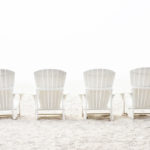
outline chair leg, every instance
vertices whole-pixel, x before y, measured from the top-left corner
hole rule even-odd
[[[36,119],[37,121],[38,119],[38,114],[35,115]]]
[[[88,112],[84,111],[84,120],[88,119],[87,118],[87,113]]]
[[[110,116],[110,121],[113,121],[114,119],[113,113],[111,111]]]
[[[82,119],[84,117],[84,113],[82,111]]]
[[[17,112],[18,111],[14,110],[12,112],[12,119],[15,120],[17,119]]]
[[[110,115],[110,121],[113,121],[114,119],[114,117],[111,113]]]
[[[63,110],[62,116],[62,120],[65,120],[65,114]]]
[[[134,119],[134,109],[131,109],[132,113],[131,117],[133,121]]]
[[[37,97],[38,96],[34,95],[35,105],[35,117],[37,121],[38,119],[38,106]]]
[[[18,116],[21,117],[21,106],[19,102],[19,105]]]
[[[113,111],[111,107],[110,114],[110,121],[113,121],[114,120]]]
[[[38,112],[39,111],[35,110],[35,119],[38,120]]]
[[[111,99],[111,103],[110,106],[111,104],[110,109],[110,121],[113,121],[114,120],[113,111],[113,107],[112,103],[114,96],[115,95],[112,95]]]

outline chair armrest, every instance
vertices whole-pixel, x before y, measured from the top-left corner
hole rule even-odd
[[[68,94],[63,94],[63,100],[65,100],[67,98]]]
[[[123,99],[125,97],[125,93],[119,93],[119,94]]]
[[[132,99],[133,93],[129,93],[129,94],[131,97]]]
[[[37,99],[37,95],[35,94],[32,95],[32,96],[35,101]]]
[[[120,93],[120,94],[122,97],[123,98],[124,98],[126,94],[124,93]],[[132,97],[132,93],[130,92],[126,93]]]
[[[83,100],[85,99],[86,95],[87,94],[79,94],[80,99]]]
[[[122,97],[123,105],[123,115],[126,114],[127,114],[126,108],[127,110],[126,106],[127,108],[126,98],[127,94],[132,98],[132,93],[130,91],[129,93],[124,94],[126,93],[120,93],[121,97]]]
[[[86,109],[87,105],[86,100],[86,94],[79,94],[79,98],[81,99],[82,105],[82,111],[85,109]],[[83,113],[84,112],[82,112],[82,113]]]
[[[117,94],[112,94],[112,100],[116,95]]]
[[[14,101],[14,105],[13,109],[15,110],[19,110],[18,111],[19,115],[18,113],[19,117],[21,113],[20,112],[20,103],[22,96],[20,96],[20,94],[13,94],[13,99],[18,95],[18,99]],[[22,95],[23,95],[23,94],[22,93]]]

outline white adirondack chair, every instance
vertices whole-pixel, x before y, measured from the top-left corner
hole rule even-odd
[[[16,119],[20,113],[20,98],[19,101],[14,101],[14,97],[15,95],[13,93],[14,81],[15,77],[15,73],[12,71],[4,69],[0,69],[0,116],[12,116],[13,119]]]
[[[63,102],[64,98],[65,100],[65,95],[63,94],[63,90],[66,76],[66,72],[60,70],[52,69],[46,69],[44,70],[40,70],[35,72],[34,74],[36,85],[37,90],[35,98],[35,103],[36,109],[35,114],[36,112],[36,118],[37,120],[39,116],[48,115],[62,115],[62,119],[64,120],[65,118]]]
[[[132,106],[133,107],[129,108],[129,112],[131,112],[131,118],[134,119],[134,114],[139,113],[144,113],[142,114],[146,113],[144,114],[150,113],[150,68],[136,68],[138,69],[131,70],[130,75],[132,90],[131,96],[132,98]]]
[[[87,119],[87,115],[89,114],[100,113],[106,113],[110,114],[110,120],[113,120],[112,103],[112,97],[113,99],[112,91],[112,87],[115,74],[113,71],[104,69],[92,69],[94,70],[89,70],[85,72],[84,73],[84,79],[85,83],[86,93],[82,98],[84,97],[85,101],[85,106],[83,106],[83,111],[84,119]],[[110,101],[110,105],[109,107],[109,103]]]

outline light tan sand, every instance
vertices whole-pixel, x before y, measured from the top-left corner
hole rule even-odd
[[[9,118],[4,118],[0,119],[0,150],[150,150],[150,117],[145,116],[141,116],[137,117],[134,121],[127,117],[120,117],[122,109],[118,109],[122,106],[121,100],[115,99],[113,104],[116,110],[115,115],[115,121],[109,121],[107,117],[91,117],[87,120],[82,120],[81,115],[81,103],[80,99],[76,96],[69,96],[65,103],[65,112],[67,120],[64,121],[59,119],[59,117],[52,118],[46,119],[35,120],[34,111],[34,101],[30,95],[24,95],[22,103],[22,117],[17,120],[13,120]]]

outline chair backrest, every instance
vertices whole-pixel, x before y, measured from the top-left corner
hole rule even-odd
[[[34,74],[37,90],[37,95],[40,109],[48,110],[49,109],[60,109],[60,106],[63,94],[63,90],[66,76],[66,72],[60,70],[52,69],[46,69],[44,70],[40,70],[35,72]]]
[[[92,69],[94,70],[89,70],[85,72],[84,73],[84,78],[86,90],[86,97],[88,106],[88,109],[103,109],[107,108],[108,102],[112,93],[112,87],[115,75],[115,73],[113,71],[105,69]]]
[[[14,85],[15,73],[12,71],[4,69],[0,69],[0,110],[12,110],[13,108],[13,89]]]
[[[130,77],[132,89],[133,97],[133,108],[142,109],[146,108],[150,108],[150,68],[136,68],[138,69],[131,70],[130,73]]]

